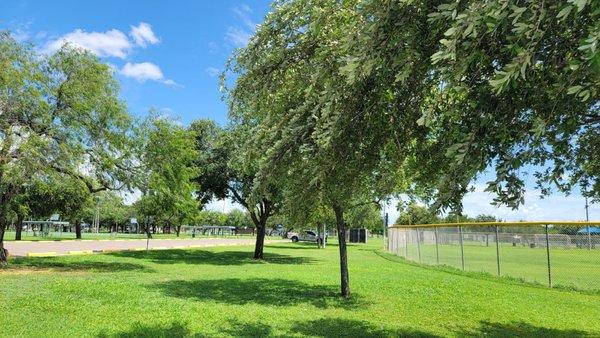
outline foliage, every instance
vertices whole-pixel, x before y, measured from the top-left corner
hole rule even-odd
[[[431,209],[413,202],[405,205],[401,202],[399,202],[397,208],[399,212],[399,216],[395,223],[405,225],[420,224],[425,224],[440,223],[440,217],[434,212]]]
[[[229,198],[244,207],[248,213],[257,231],[257,238],[254,257],[260,260],[263,256],[264,237],[268,219],[275,214],[279,206],[280,191],[275,184],[257,186],[255,182],[257,173],[257,162],[258,158],[250,143],[250,130],[247,124],[242,123],[234,124],[225,129],[217,127],[211,120],[198,120],[193,122],[190,127],[196,134],[196,143],[199,150],[196,161],[197,165],[201,170],[195,180],[199,186],[197,193],[199,199],[203,204],[214,199],[222,199]]]
[[[237,228],[252,228],[254,225],[251,220],[247,212],[242,211],[237,209],[232,209],[227,215],[225,223],[226,226],[233,226]]]
[[[137,211],[148,220],[150,216],[155,223],[163,223],[168,226],[175,225],[178,230],[181,225],[194,219],[199,207],[195,194],[197,186],[193,180],[198,170],[195,162],[197,154],[194,132],[180,126],[173,121],[152,114],[140,127],[139,133],[140,145],[140,158],[142,173],[140,188],[142,196],[136,204]],[[148,223],[146,229],[148,233]]]
[[[495,202],[517,208],[524,200],[524,172],[533,170],[542,195],[550,194],[554,188],[568,193],[578,184],[592,186],[583,193],[595,198],[600,196],[598,149],[600,142],[599,119],[600,55],[596,47],[600,32],[600,7],[598,1],[496,1],[446,2],[429,14],[429,22],[442,25],[445,31],[432,58],[435,72],[439,79],[424,107],[420,123],[430,128],[431,142],[420,149],[428,155],[419,166],[423,171],[419,181],[423,184],[437,176],[432,192],[439,205],[454,205],[456,210],[468,183],[479,173],[491,167],[495,170],[496,178],[488,183],[487,190],[497,195]]]
[[[81,219],[89,224],[93,223],[97,210],[98,212],[100,226],[112,227],[113,226],[120,226],[128,223],[132,217],[133,219],[135,214],[132,206],[126,205],[123,200],[123,197],[116,193],[111,191],[107,191],[96,194],[91,201],[87,203],[85,207],[80,214]]]
[[[18,43],[8,33],[0,32],[0,261],[2,261],[2,237],[14,200],[32,179],[44,179],[51,176],[55,179],[74,179],[85,185],[89,193],[131,186],[130,172],[132,161],[129,134],[131,122],[124,105],[118,98],[118,86],[108,65],[101,63],[93,54],[71,46],[65,46],[52,55],[38,54],[31,46]]]

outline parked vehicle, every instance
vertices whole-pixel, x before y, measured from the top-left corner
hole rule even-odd
[[[288,236],[292,241],[293,242],[303,241],[314,242],[318,242],[322,243],[323,240],[322,237],[318,237],[317,233],[314,231],[310,230],[306,230],[299,233],[289,233]],[[329,236],[325,235],[325,242],[327,242],[328,237]]]

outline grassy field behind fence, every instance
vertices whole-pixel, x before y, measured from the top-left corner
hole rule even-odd
[[[573,248],[557,248],[551,247],[550,253],[552,285],[567,287],[583,290],[593,290],[600,291],[600,249],[593,250]],[[500,254],[500,271],[502,276],[508,276],[548,285],[548,267],[545,247],[532,248],[521,246],[513,246],[509,244],[501,244],[499,248]],[[464,253],[465,269],[469,271],[485,272],[497,276],[496,244],[490,242],[490,246],[478,245],[464,245]],[[439,264],[462,268],[460,245],[439,245]],[[436,245],[421,245],[421,263],[428,264],[437,264]],[[414,245],[408,245],[408,258],[413,261],[419,262],[418,246]],[[405,249],[402,245],[398,250],[398,255],[405,256]]]
[[[51,337],[148,337],[263,336],[280,337],[301,336],[324,337],[348,336],[359,337],[398,337],[478,336],[577,337],[600,335],[600,295],[544,287],[450,269],[419,266],[405,262],[402,258],[382,252],[380,240],[364,245],[349,245],[350,280],[353,293],[352,302],[338,298],[339,270],[337,245],[330,245],[322,251],[307,243],[284,243],[267,245],[265,262],[251,260],[252,247],[220,247],[197,250],[173,250],[46,258],[29,258],[13,260],[8,268],[0,269],[0,336]],[[541,254],[543,250],[518,250],[533,255]],[[467,264],[477,264],[474,256],[467,256]],[[517,265],[505,269],[528,269]],[[530,260],[524,257],[522,265]]]

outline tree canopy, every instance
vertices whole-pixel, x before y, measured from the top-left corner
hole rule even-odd
[[[175,226],[177,234],[184,223],[194,219],[199,209],[199,204],[194,195],[197,190],[197,186],[194,180],[198,171],[195,160],[197,155],[195,133],[166,118],[152,114],[141,126],[138,138],[140,142],[140,168],[141,176],[139,186],[142,195],[137,204],[137,209],[146,219],[145,223],[146,233],[150,236],[148,220],[150,216],[154,222],[161,222],[169,226]]]
[[[105,190],[131,187],[128,172],[133,160],[128,136],[130,131],[131,119],[118,96],[118,86],[109,66],[99,61],[93,54],[67,45],[50,56],[37,53],[31,46],[16,42],[8,33],[0,31],[0,262],[5,261],[5,252],[3,248],[3,238],[12,202],[31,180],[52,176],[59,176],[80,181],[90,193]]]

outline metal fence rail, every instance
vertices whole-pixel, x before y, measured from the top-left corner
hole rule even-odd
[[[478,271],[500,276],[506,276],[553,286],[560,286],[583,290],[600,291],[600,234],[594,226],[599,226],[600,222],[514,222],[452,223],[388,227],[388,251],[411,261],[432,265],[447,265],[467,271]]]

